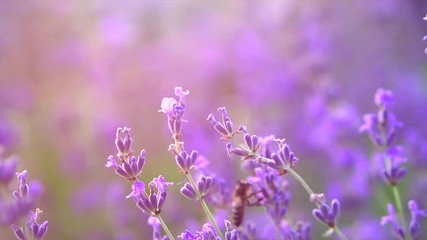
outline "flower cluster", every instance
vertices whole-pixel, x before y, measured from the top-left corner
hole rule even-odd
[[[291,221],[288,215],[292,200],[292,182],[286,177],[291,177],[301,185],[307,193],[311,202],[317,206],[312,211],[312,216],[327,227],[324,237],[334,234],[340,239],[348,239],[339,226],[338,219],[341,214],[341,203],[336,197],[328,204],[324,193],[315,193],[304,179],[295,169],[299,160],[286,141],[273,135],[262,137],[250,133],[244,125],[235,130],[233,122],[225,107],[217,109],[222,116],[222,122],[218,121],[212,113],[207,119],[225,142],[227,155],[239,157],[247,177],[238,180],[232,194],[227,181],[208,171],[209,161],[196,150],[189,151],[185,149],[182,131],[183,116],[185,112],[185,99],[189,92],[177,87],[174,94],[179,98],[163,98],[160,112],[166,114],[169,128],[173,140],[168,149],[172,154],[178,170],[186,179],[179,191],[186,199],[197,202],[205,213],[208,221],[201,226],[199,230],[193,231],[186,229],[176,238],[186,240],[216,240],[223,239],[230,240],[263,239],[297,239],[308,240],[312,238],[312,226],[310,221]],[[120,162],[116,162],[116,157],[109,156],[106,167],[113,167],[117,174],[128,181],[132,181],[132,192],[125,198],[132,198],[140,210],[150,216],[147,223],[153,228],[153,239],[175,239],[161,215],[168,193],[166,189],[174,183],[166,182],[162,174],[155,178],[147,185],[139,179],[146,160],[145,150],[141,151],[138,157],[133,156],[130,129],[125,127],[117,130],[115,144],[118,151],[116,156]],[[392,91],[380,89],[375,93],[375,103],[378,107],[378,113],[364,115],[364,123],[360,128],[360,132],[367,132],[377,149],[382,161],[382,175],[391,188],[397,188],[399,182],[407,172],[401,165],[407,161],[403,153],[403,147],[395,145],[397,130],[402,125],[391,111],[395,99]],[[397,215],[393,204],[387,204],[389,213],[380,220],[381,225],[391,224],[399,237],[405,239],[407,235],[418,240],[421,233],[419,218],[427,216],[426,212],[420,209],[414,200],[410,200],[408,204],[412,217],[406,231],[403,213],[397,204],[399,210]],[[272,224],[261,225],[245,220],[245,208],[258,207],[264,209]],[[211,211],[212,206],[217,212],[220,208],[229,210],[228,217],[220,217]],[[217,222],[225,222],[221,229]],[[160,231],[162,226],[165,235]]]
[[[48,220],[40,224],[37,221],[42,211],[37,208],[35,212],[31,211],[36,204],[37,200],[43,191],[42,186],[38,181],[27,182],[27,178],[28,172],[25,170],[21,172],[16,172],[18,164],[18,160],[16,156],[11,156],[5,159],[3,157],[3,149],[0,148],[0,188],[1,192],[9,192],[8,188],[12,181],[15,175],[19,183],[18,189],[13,191],[9,196],[4,196],[0,195],[0,226],[5,226],[10,225],[17,239],[22,240],[41,240],[45,235],[48,228]],[[18,226],[19,221],[29,213],[29,219],[22,227]]]
[[[120,162],[120,164],[116,162],[114,156],[110,155],[107,162],[105,166],[108,167],[113,167],[118,175],[124,178],[129,181],[135,181],[141,173],[143,168],[145,164],[146,156],[145,150],[141,151],[138,157],[132,155],[133,151],[131,149],[132,141],[133,141],[130,135],[130,128],[125,127],[123,128],[118,128],[116,134],[116,138],[115,143],[118,151],[117,156]],[[125,136],[122,139],[121,134]]]
[[[20,240],[42,240],[45,235],[47,231],[48,227],[48,221],[44,221],[41,225],[38,222],[39,217],[42,212],[40,209],[36,209],[36,212],[30,211],[29,214],[29,219],[23,227],[19,227],[13,224],[12,228],[16,237]]]
[[[131,197],[135,200],[136,204],[144,213],[155,216],[160,214],[163,205],[166,199],[167,193],[167,186],[174,184],[170,182],[165,182],[164,178],[160,175],[152,180],[149,184],[149,194],[147,194],[145,190],[145,186],[144,182],[136,180],[132,186],[132,192],[125,198],[131,198]]]
[[[364,124],[360,127],[360,131],[368,133],[373,143],[377,148],[379,158],[382,162],[381,174],[386,182],[391,186],[393,192],[395,203],[398,209],[398,214],[396,214],[395,207],[392,203],[387,203],[388,215],[381,218],[381,226],[389,223],[393,226],[394,232],[402,239],[406,239],[407,234],[405,218],[398,186],[399,181],[406,175],[407,171],[401,165],[408,161],[404,156],[403,147],[398,145],[393,145],[396,138],[396,129],[402,126],[402,123],[398,122],[395,116],[391,111],[391,107],[394,103],[394,95],[390,90],[386,90],[379,88],[375,94],[374,101],[378,108],[377,114],[366,114],[364,117]],[[418,216],[426,216],[425,212],[418,209],[418,205],[413,199],[407,203],[412,215],[412,219],[408,227],[410,235],[412,239],[418,239],[419,229]]]
[[[375,103],[378,108],[378,112],[375,114],[364,114],[364,123],[360,128],[360,132],[367,132],[378,150],[381,161],[383,166],[381,172],[385,180],[391,185],[396,185],[406,174],[406,170],[402,168],[402,164],[406,162],[406,159],[403,155],[403,147],[394,145],[394,142],[396,138],[396,132],[397,128],[403,125],[397,120],[395,115],[389,110],[394,103],[394,94],[390,91],[379,88],[375,94]]]

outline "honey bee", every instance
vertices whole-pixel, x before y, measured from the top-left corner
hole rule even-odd
[[[255,201],[251,202],[250,203],[250,199],[254,197],[259,191],[258,192],[254,192],[251,184],[246,182],[247,181],[239,180],[233,192],[233,198],[231,206],[232,208],[232,223],[237,227],[238,227],[242,224],[244,215],[245,207],[246,206],[258,206],[260,205],[263,198],[255,198]]]

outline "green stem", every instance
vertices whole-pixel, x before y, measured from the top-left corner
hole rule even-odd
[[[202,197],[192,176],[189,172],[188,174],[186,174],[189,181],[193,187],[196,192],[198,199],[200,199],[200,202],[203,209],[210,221],[216,230],[221,239],[225,239],[224,238],[210,210],[205,201]]]
[[[161,224],[166,234],[170,240],[175,240],[175,239],[171,233],[167,226],[163,220],[160,214],[156,215],[156,216]]]
[[[402,206],[402,204],[399,190],[397,186],[392,186],[392,189],[395,200],[397,207],[398,213],[401,219],[402,224],[405,231],[406,231],[406,222]]]
[[[334,230],[337,234],[340,239],[343,240],[348,240],[348,239],[342,232],[337,225],[335,225]]]
[[[294,170],[291,168],[287,168],[286,170],[300,183],[309,195],[310,197],[313,193],[314,195],[314,192],[301,176]]]

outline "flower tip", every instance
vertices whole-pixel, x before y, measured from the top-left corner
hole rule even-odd
[[[183,88],[181,87],[175,87],[174,92],[175,90],[175,95],[182,98],[183,97],[189,94],[190,93],[189,90],[183,90]]]

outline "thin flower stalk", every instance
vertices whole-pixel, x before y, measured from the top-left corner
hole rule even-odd
[[[168,119],[169,130],[172,134],[174,142],[169,148],[169,151],[174,154],[181,173],[185,174],[191,186],[184,186],[186,189],[181,189],[181,193],[188,198],[192,198],[192,191],[196,196],[196,200],[200,201],[202,207],[209,220],[222,240],[224,238],[204,198],[204,193],[201,193],[199,188],[194,179],[190,171],[194,166],[195,159],[197,158],[197,152],[193,151],[190,155],[185,152],[181,131],[182,127],[182,122],[187,122],[182,118],[186,108],[186,96],[190,93],[188,90],[184,90],[180,87],[175,87],[175,94],[179,99],[165,97],[162,100],[160,112],[165,113]]]

